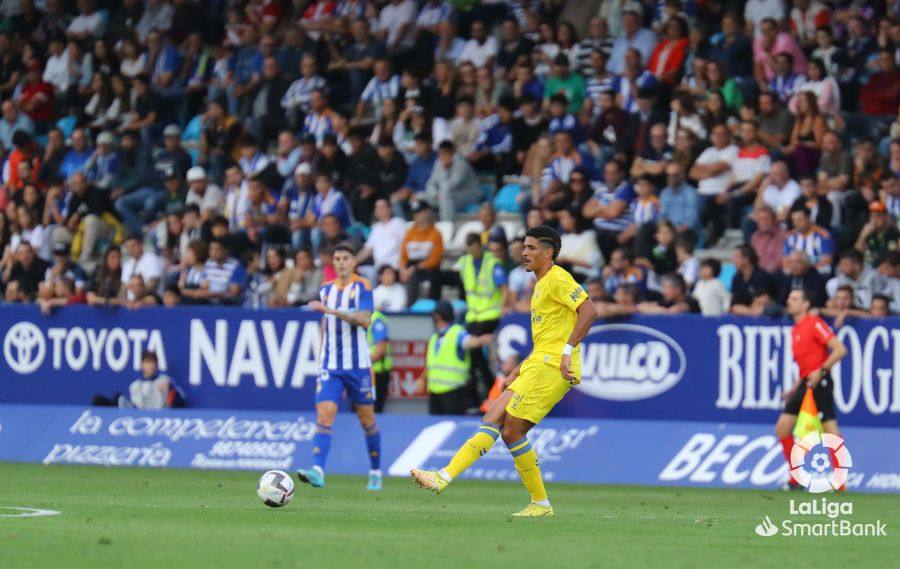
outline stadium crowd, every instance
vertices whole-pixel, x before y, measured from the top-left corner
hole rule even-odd
[[[0,285],[7,303],[38,302],[44,310],[73,303],[126,306],[209,304],[280,307],[305,304],[334,273],[330,249],[340,241],[355,244],[362,272],[374,280],[376,309],[398,312],[461,282],[435,223],[477,218],[483,228],[469,249],[485,246],[502,264],[506,309],[527,310],[533,278],[519,266],[523,239],[498,223],[498,213],[520,215],[520,228],[549,223],[564,234],[560,262],[575,273],[605,317],[678,312],[750,315],[778,314],[791,288],[805,286],[822,312],[835,317],[880,317],[900,311],[900,2],[636,0],[388,0],[120,0],[20,0],[0,3],[0,141],[4,161],[0,191]],[[724,266],[714,252],[737,233],[743,237]]]

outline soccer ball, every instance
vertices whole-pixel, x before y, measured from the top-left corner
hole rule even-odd
[[[294,493],[294,482],[288,474],[282,471],[276,470],[272,470],[263,474],[259,481],[257,491],[258,496],[266,506],[275,508],[283,506],[292,500]]]

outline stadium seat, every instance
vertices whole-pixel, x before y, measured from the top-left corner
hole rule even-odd
[[[65,139],[68,139],[75,128],[77,123],[77,118],[74,116],[66,116],[59,119],[55,124],[56,127],[61,130]]]
[[[498,212],[513,213],[518,213],[520,208],[517,199],[522,190],[520,184],[507,184],[500,188],[493,200],[493,204]]]
[[[413,313],[418,313],[423,314],[430,313],[434,310],[436,306],[436,302],[431,299],[418,299],[408,310]]]

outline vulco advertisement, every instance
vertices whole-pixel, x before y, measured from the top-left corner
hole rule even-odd
[[[193,410],[158,412],[61,406],[0,405],[0,461],[128,466],[265,470],[275,468],[290,471],[310,464],[314,419],[311,413]],[[768,426],[728,423],[561,419],[549,418],[531,431],[528,436],[539,455],[545,479],[560,482],[756,488],[776,489],[787,477],[787,468],[780,444]],[[412,467],[440,468],[479,425],[478,419],[400,415],[379,416],[385,470],[390,476],[407,476]],[[900,439],[893,430],[852,426],[844,431],[846,447],[852,450],[852,461],[841,459],[839,467],[848,489],[858,492],[900,492]],[[363,475],[369,469],[364,440],[354,414],[340,414],[335,426],[328,472]],[[503,443],[497,444],[463,477],[492,480],[517,479],[516,467]],[[820,464],[813,455],[804,463],[814,472]]]
[[[789,320],[712,318],[695,315],[632,318],[626,321],[599,323],[592,328],[582,347],[582,382],[554,409],[555,416],[773,423],[781,407],[783,394],[797,379],[797,370],[792,358]],[[900,427],[900,319],[854,321],[836,331],[849,350],[848,358],[833,369],[835,399],[840,424],[891,427]],[[503,319],[498,335],[499,355],[527,354],[531,348],[529,316],[514,314]]]

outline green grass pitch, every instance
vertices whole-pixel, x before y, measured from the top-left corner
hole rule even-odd
[[[846,494],[840,497],[854,501],[854,521],[886,521],[888,537],[868,538],[759,537],[753,529],[768,513],[776,522],[787,516],[788,499],[809,498],[808,494],[757,491],[551,484],[549,490],[558,516],[552,519],[510,520],[508,515],[525,505],[527,497],[520,484],[508,482],[457,481],[441,496],[430,495],[403,479],[387,479],[383,493],[366,492],[363,477],[331,477],[323,491],[300,486],[292,503],[282,509],[268,509],[254,495],[258,473],[59,466],[0,463],[0,507],[26,507],[59,510],[58,517],[0,518],[0,568],[111,567],[170,569],[185,567],[299,568],[414,567],[424,568],[629,567],[772,567],[792,569],[799,567],[893,567],[900,549],[900,496]]]

